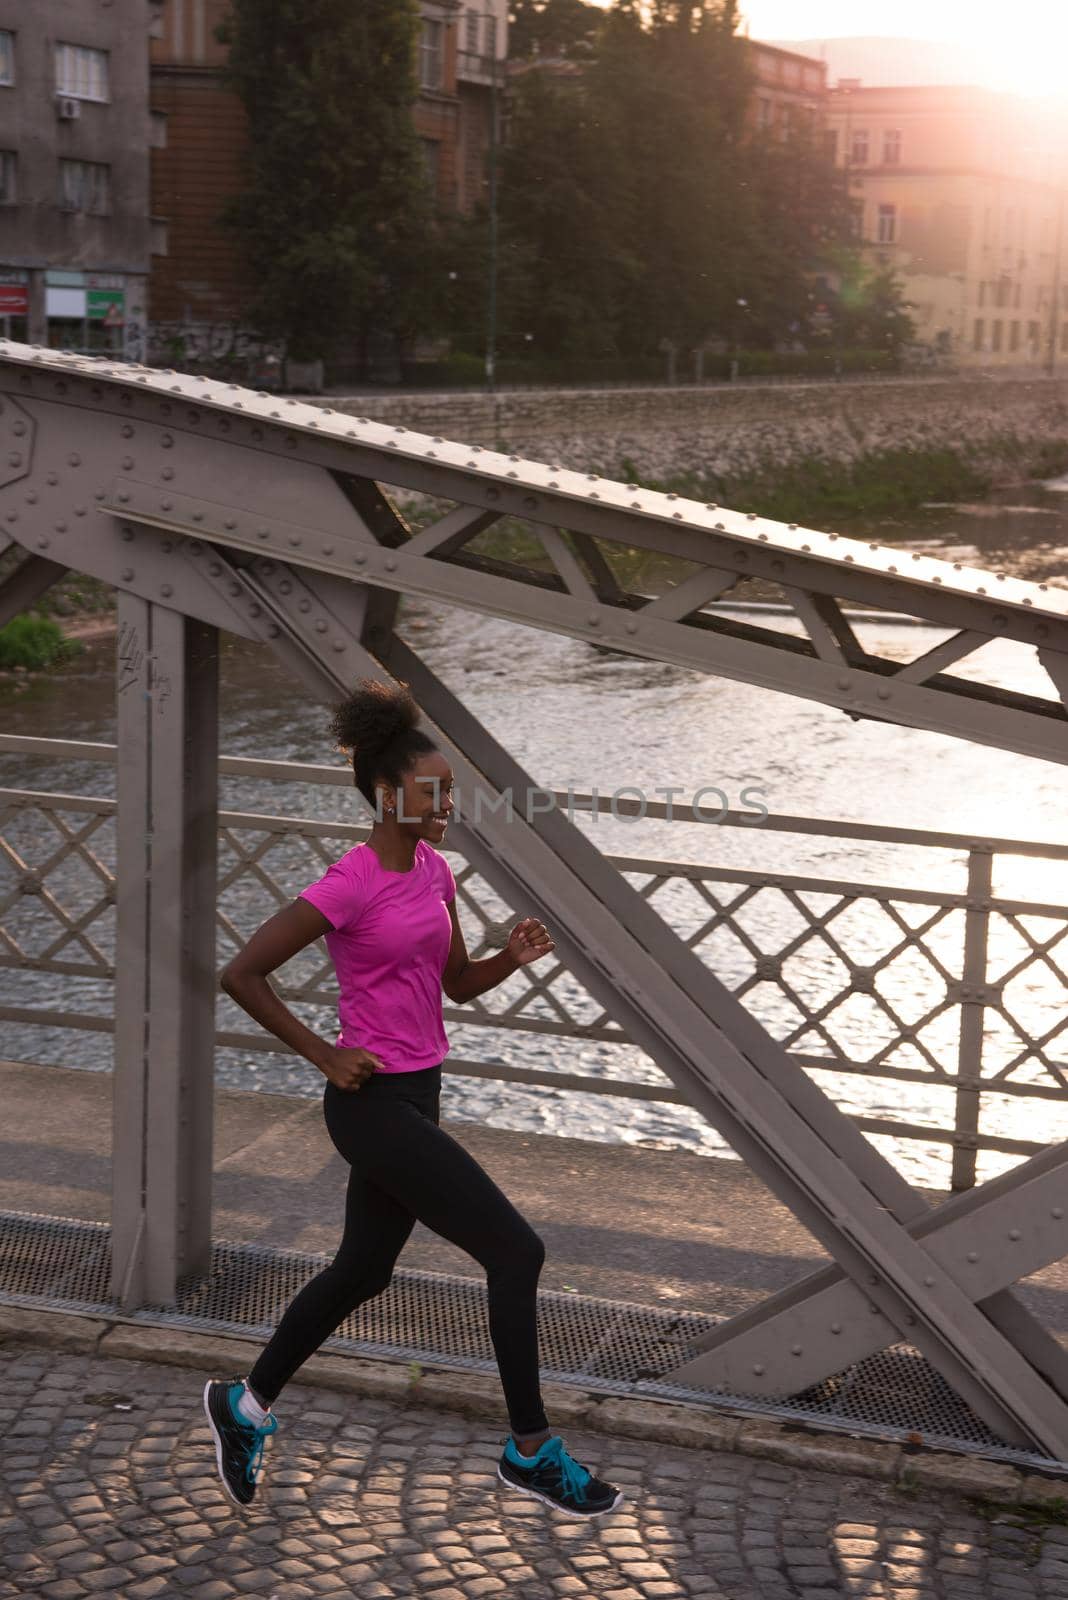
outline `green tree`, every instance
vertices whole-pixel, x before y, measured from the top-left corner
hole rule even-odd
[[[220,35],[229,45],[229,79],[246,108],[249,127],[245,188],[226,213],[240,238],[254,287],[249,313],[266,334],[283,337],[294,359],[317,359],[347,341],[365,347],[372,328],[387,329],[403,342],[429,314],[423,268],[428,237],[433,235],[434,203],[411,113],[416,94],[415,56],[419,14],[417,0],[234,0]]]
[[[514,60],[541,55],[552,56],[587,53],[598,33],[603,17],[601,9],[587,0],[512,0],[509,11],[509,54]]]
[[[856,246],[843,246],[835,254],[837,289],[833,307],[838,341],[845,347],[888,350],[897,355],[915,339],[915,327],[900,279],[892,267],[866,261]]]

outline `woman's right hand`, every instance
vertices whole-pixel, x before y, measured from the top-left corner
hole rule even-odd
[[[351,1048],[334,1046],[330,1051],[321,1069],[330,1082],[343,1091],[357,1091],[378,1067],[384,1064],[372,1053],[360,1048]]]

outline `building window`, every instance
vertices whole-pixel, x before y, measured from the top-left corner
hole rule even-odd
[[[465,14],[465,51],[471,54],[479,54],[479,13],[474,10],[468,10]]]
[[[893,204],[880,204],[878,208],[877,221],[877,243],[882,244],[892,244],[897,241],[898,231],[897,207]]]
[[[108,102],[109,96],[108,52],[66,43],[57,43],[55,48],[56,94],[92,101]]]
[[[59,170],[59,207],[64,210],[94,215],[107,215],[110,210],[110,167],[104,164],[72,160],[61,160]]]
[[[1019,320],[1013,320],[1009,326],[1009,350],[1014,351],[1018,350],[1020,341],[1020,324]]]
[[[850,163],[855,166],[866,166],[869,158],[869,137],[867,129],[858,129],[853,131],[851,138],[850,151]]]
[[[1068,352],[1068,323],[1062,324],[1061,335],[1060,348],[1062,352]]]
[[[992,322],[991,329],[991,348],[993,352],[1000,352],[1002,345],[1002,321],[999,319]]]
[[[974,323],[973,342],[973,351],[982,351],[985,329],[985,324],[983,318],[977,318]]]
[[[838,135],[837,130],[827,130],[824,135],[825,143],[825,153],[828,160],[831,164],[837,164],[838,156]]]
[[[888,165],[896,165],[900,163],[901,149],[901,130],[885,130],[883,137],[883,164]]]
[[[767,96],[759,96],[757,103],[757,121],[759,129],[766,130],[772,125],[773,117],[772,100]]]
[[[441,146],[439,140],[424,138],[421,141],[426,178],[433,192],[437,193],[440,176],[440,166]]]
[[[851,198],[849,202],[850,210],[850,230],[853,237],[861,240],[864,236],[864,200],[859,198]]]
[[[443,25],[440,20],[423,20],[419,46],[419,80],[422,88],[439,89],[442,84],[443,62]]]
[[[1033,351],[1037,351],[1040,338],[1040,326],[1038,321],[1032,320],[1028,324],[1028,343]]]
[[[8,151],[0,151],[0,205],[13,205],[16,201],[16,157],[14,152]]]
[[[0,30],[0,85],[13,85],[15,80],[14,44],[15,34],[8,30]]]
[[[986,280],[981,280],[978,287],[978,304],[980,308],[984,307],[986,298]]]
[[[485,55],[493,60],[497,56],[497,19],[495,15],[487,14],[485,18]]]

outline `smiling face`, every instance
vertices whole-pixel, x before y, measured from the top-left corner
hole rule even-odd
[[[421,838],[432,844],[440,842],[445,836],[448,820],[454,808],[452,795],[453,777],[448,761],[439,751],[420,754],[405,775],[402,788],[398,790],[384,784],[380,788],[385,807],[396,806],[393,819],[401,829],[416,839]]]

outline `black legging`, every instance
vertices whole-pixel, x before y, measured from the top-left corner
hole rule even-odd
[[[327,1081],[322,1100],[329,1137],[350,1166],[343,1238],[334,1260],[297,1293],[247,1378],[253,1391],[271,1403],[296,1371],[356,1306],[386,1289],[397,1258],[417,1219],[473,1256],[486,1270],[489,1327],[513,1433],[530,1435],[549,1427],[540,1394],[536,1305],[537,1281],[546,1254],[542,1240],[473,1157],[438,1125],[442,1066],[401,1073],[374,1073],[358,1090],[344,1091]]]

